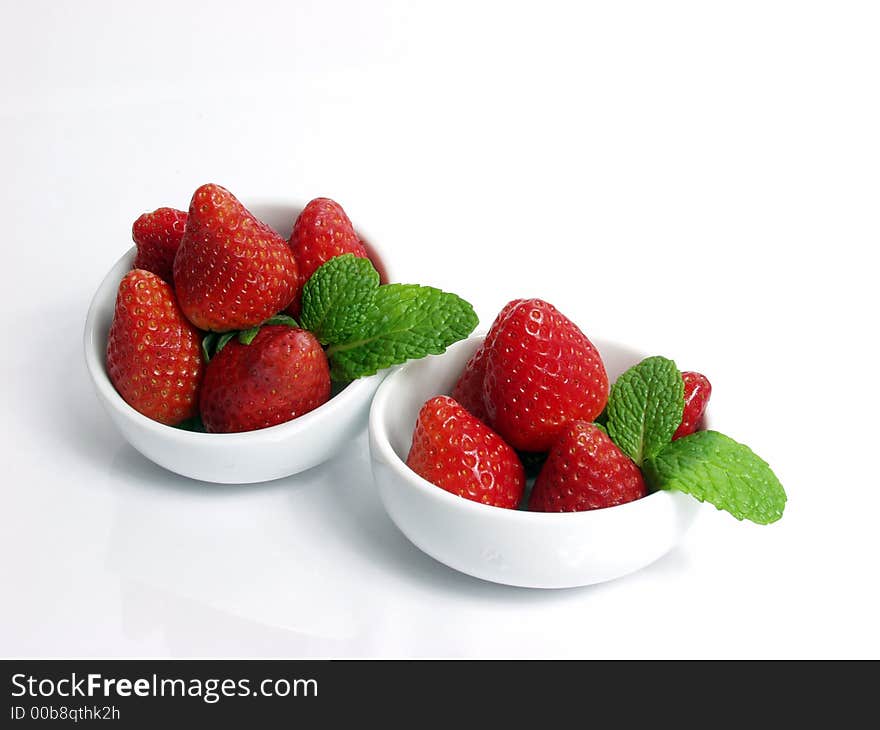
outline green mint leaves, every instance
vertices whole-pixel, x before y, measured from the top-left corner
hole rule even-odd
[[[680,373],[674,362],[665,358],[657,356],[647,358],[621,375],[611,389],[607,407],[607,430],[612,439],[637,465],[641,466],[646,458],[655,454],[672,440],[672,436],[682,420],[684,384]]]
[[[650,484],[656,489],[672,489],[686,493],[701,501],[707,501],[741,520],[746,519],[759,524],[771,524],[782,517],[787,498],[783,487],[768,465],[749,448],[714,430],[695,433],[672,442],[645,462],[644,470]]]
[[[380,287],[380,276],[369,260],[352,254],[346,254],[330,260],[316,271],[303,287],[301,319],[304,327],[312,332],[323,345],[346,341],[361,326]]]
[[[407,284],[379,285],[379,277],[369,260],[347,254],[329,260],[316,271],[303,288],[301,319],[304,327],[311,330],[327,348],[326,352],[331,364],[331,376],[336,380],[353,380],[406,361],[444,352],[449,345],[470,335],[479,321],[471,305],[456,295],[431,287]]]
[[[468,336],[476,326],[478,321],[471,305],[455,295],[434,288],[415,285],[391,284],[379,288],[362,324],[342,342],[332,344],[326,351],[331,360],[331,374],[337,379],[350,379],[374,373],[386,367],[430,354],[440,354],[452,343]]]
[[[739,520],[746,519],[759,524],[769,524],[781,518],[787,498],[784,489],[768,464],[747,447],[716,431],[701,431],[672,442],[672,436],[683,418],[684,392],[682,377],[674,362],[662,357],[649,357],[623,373],[612,387],[603,419],[611,439],[641,468],[651,488],[680,491],[728,512]]]
[[[368,259],[346,254],[331,259],[318,268],[302,288],[301,326],[312,333],[326,349],[333,380],[348,381],[375,373],[382,369],[430,354],[440,354],[450,345],[469,336],[479,322],[471,304],[455,295],[432,287],[400,284],[380,285],[380,276]],[[300,326],[291,316],[276,315],[256,327],[236,332],[206,334],[202,341],[203,358],[208,363],[233,337],[246,346],[252,342],[262,326],[283,324],[293,327]]]

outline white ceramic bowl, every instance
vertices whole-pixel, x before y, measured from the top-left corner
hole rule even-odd
[[[256,431],[230,434],[209,434],[186,431],[161,424],[142,415],[127,404],[117,392],[109,379],[105,364],[108,332],[112,321],[119,282],[132,265],[136,251],[134,246],[113,265],[100,285],[89,308],[84,331],[84,345],[86,365],[101,403],[125,439],[144,456],[167,469],[190,478],[219,483],[240,484],[266,481],[295,474],[324,462],[342,446],[357,436],[366,425],[371,399],[387,372],[356,380],[337,393],[324,405],[292,421]],[[300,209],[291,206],[266,204],[251,207],[254,214],[287,236]],[[387,271],[374,256],[375,251],[367,247],[387,281]]]
[[[680,493],[658,492],[636,501],[606,509],[574,513],[539,513],[504,509],[473,502],[437,487],[410,470],[405,464],[418,411],[426,400],[438,394],[448,394],[467,361],[484,338],[480,336],[455,344],[445,354],[407,363],[391,374],[377,390],[371,407],[369,429],[372,469],[382,502],[392,520],[413,544],[439,561],[459,571],[489,581],[522,587],[559,588],[589,585],[617,578],[651,564],[675,546],[695,519],[701,504]],[[612,343],[593,340],[602,355],[611,380],[644,357],[640,353]]]

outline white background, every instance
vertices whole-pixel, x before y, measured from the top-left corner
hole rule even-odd
[[[880,238],[880,18],[876,4],[851,2],[371,3],[14,2],[3,0],[0,51],[0,226],[3,260],[2,453],[0,654],[73,656],[878,657],[878,408],[876,251]],[[365,439],[334,461],[301,476],[259,486],[221,487],[182,479],[151,464],[123,442],[97,404],[82,362],[80,333],[91,292],[128,245],[133,218],[164,204],[185,208],[197,184],[217,181],[248,201],[271,197],[302,203],[321,194],[337,198],[392,262],[399,278],[456,290],[475,303],[485,328],[508,298],[546,297],[594,336],[619,340],[706,373],[714,383],[713,424],[750,445],[773,465],[791,496],[783,521],[769,528],[742,524],[709,508],[678,550],[638,574],[590,589],[544,592],[493,586],[451,571],[414,549],[385,517],[369,477]]]

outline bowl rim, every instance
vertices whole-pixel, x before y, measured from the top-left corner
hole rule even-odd
[[[368,427],[372,449],[377,448],[380,456],[399,476],[412,483],[425,498],[435,501],[450,508],[470,512],[475,516],[481,515],[514,522],[547,522],[555,520],[578,520],[589,521],[603,518],[611,514],[622,515],[626,511],[633,512],[639,509],[649,509],[663,500],[675,499],[678,495],[670,491],[658,490],[648,493],[645,497],[622,504],[598,509],[573,512],[540,512],[517,508],[513,509],[480,503],[450,492],[425,479],[409,468],[392,447],[386,426],[386,413],[398,382],[403,378],[409,368],[417,366],[419,361],[410,361],[396,368],[379,386],[373,398],[370,410]],[[453,345],[484,340],[485,333],[473,335]],[[593,338],[598,342],[606,345],[627,347],[621,343],[603,338]]]
[[[253,431],[229,433],[207,433],[187,430],[155,421],[137,411],[124,400],[113,385],[106,370],[105,358],[99,357],[99,352],[105,352],[108,333],[97,331],[98,311],[106,307],[114,307],[119,284],[126,270],[130,269],[136,254],[136,246],[132,246],[117,259],[106,273],[92,296],[85,319],[83,334],[83,346],[86,368],[95,387],[104,402],[116,412],[142,429],[162,437],[173,438],[184,444],[196,444],[221,443],[228,446],[266,440],[274,441],[292,436],[330,418],[341,408],[354,407],[352,402],[370,394],[374,387],[376,379],[383,379],[387,373],[383,371],[351,381],[340,391],[319,407],[292,420]],[[260,198],[249,202],[248,206],[287,206],[293,209],[301,206],[295,201],[286,201],[276,198]],[[386,275],[390,278],[389,268],[371,239],[365,238],[370,244],[369,250],[378,257]],[[362,229],[357,227],[358,234],[364,237]]]

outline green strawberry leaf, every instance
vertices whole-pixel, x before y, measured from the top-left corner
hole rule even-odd
[[[534,452],[516,451],[524,468],[527,478],[532,478],[537,477],[548,457],[548,453],[544,452]]]
[[[216,351],[215,348],[216,347],[217,333],[209,332],[203,336],[201,344],[201,349],[204,361],[207,363],[211,360]]]
[[[363,320],[350,334],[346,341],[332,344],[326,352],[331,362],[331,375],[334,379],[349,380],[372,374],[387,367],[431,354],[440,354],[451,344],[470,335],[479,321],[471,304],[456,295],[431,287],[407,284],[388,284],[376,289],[372,305],[368,309]]]
[[[286,325],[295,328],[299,328],[299,325],[295,319],[291,316],[283,314],[276,314],[265,321],[259,326],[280,325]]]
[[[232,339],[236,336],[237,332],[235,330],[230,332],[226,332],[219,335],[214,352],[214,356],[220,352],[226,345]]]
[[[237,334],[239,342],[244,345],[250,345],[259,332],[261,325],[240,331]]]
[[[207,364],[214,357],[236,336],[243,345],[249,345],[257,335],[261,327],[269,325],[284,325],[292,327],[300,326],[293,317],[282,314],[277,314],[255,327],[239,331],[230,331],[222,333],[210,332],[203,337],[201,345],[203,357]]]
[[[653,489],[675,490],[686,493],[701,501],[706,501],[742,520],[746,519],[759,524],[769,524],[781,519],[787,499],[784,489],[768,464],[747,447],[720,433],[713,431],[701,431],[669,443],[657,453],[646,460],[644,467],[645,475]]]
[[[615,443],[640,467],[646,458],[653,456],[669,443],[682,418],[684,403],[684,387],[681,375],[673,360],[656,356],[647,358],[621,375],[611,389],[607,406],[607,432]]]
[[[233,337],[237,335],[238,341],[244,345],[250,345],[256,337],[262,327],[272,325],[283,325],[293,327],[299,326],[294,318],[283,314],[277,314],[258,325],[245,330],[225,333],[219,338],[215,354],[221,350]]]
[[[381,278],[369,259],[347,254],[331,259],[318,268],[303,287],[301,319],[304,327],[313,333],[323,345],[345,342],[362,325],[373,302]]]
[[[173,426],[182,430],[194,432],[205,433],[206,429],[200,417],[197,415]]]
[[[206,363],[210,362],[234,336],[242,334],[237,331],[230,331],[222,333],[210,332],[203,337],[201,345],[203,357]]]

